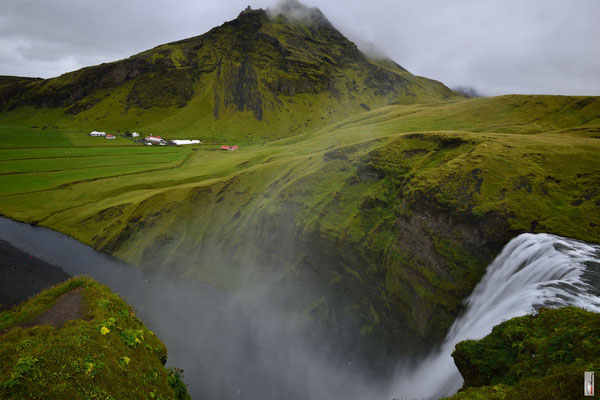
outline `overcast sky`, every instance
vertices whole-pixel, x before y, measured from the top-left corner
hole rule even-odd
[[[344,0],[305,0],[305,4],[319,7],[336,27],[352,40],[374,43],[394,60],[413,73],[439,80],[452,87],[460,85],[472,86],[484,95],[519,93],[600,95],[600,0]],[[0,75],[51,77],[86,66],[121,59],[163,43],[201,34],[213,27],[235,18],[249,3],[253,8],[273,6],[277,0],[0,0]]]

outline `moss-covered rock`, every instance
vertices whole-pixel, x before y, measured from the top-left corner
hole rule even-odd
[[[482,398],[503,399],[561,399],[582,398],[584,371],[597,371],[600,367],[600,315],[572,307],[561,309],[541,309],[539,314],[515,318],[497,325],[490,334],[481,340],[469,340],[458,343],[452,355],[459,370],[465,380],[463,390],[451,399],[478,399]]]
[[[77,277],[44,291],[21,305],[0,314],[0,398],[15,399],[90,399],[94,398],[111,399],[189,399],[186,387],[181,378],[181,370],[165,367],[167,353],[164,344],[138,320],[131,307],[109,289],[89,278]]]

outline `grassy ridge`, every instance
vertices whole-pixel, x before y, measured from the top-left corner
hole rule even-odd
[[[75,278],[44,291],[19,306],[0,314],[0,397],[15,399],[47,398],[116,399],[190,399],[177,370],[163,367],[167,357],[165,345],[137,319],[132,308],[107,288],[88,278]],[[85,316],[81,319],[68,320],[60,329],[48,325],[38,326],[26,326],[27,322],[51,307],[60,295],[81,287]]]
[[[363,334],[394,345],[440,339],[460,309],[460,303],[478,281],[488,263],[509,239],[521,232],[548,232],[600,243],[599,138],[600,102],[595,98],[551,96],[504,96],[446,104],[396,105],[365,112],[329,126],[265,144],[246,144],[239,152],[215,152],[215,146],[200,146],[175,168],[101,177],[87,175],[94,169],[65,172],[64,181],[39,185],[45,192],[26,194],[16,181],[6,181],[0,207],[5,216],[54,228],[125,260],[153,269],[206,281],[219,286],[232,288],[266,273],[280,277],[282,287],[288,285],[303,310],[335,328],[342,317],[352,319]],[[316,293],[293,293],[298,282],[317,287]],[[99,157],[93,163],[114,163],[115,158]],[[126,151],[117,146],[105,151]],[[76,148],[88,155],[92,149]]]

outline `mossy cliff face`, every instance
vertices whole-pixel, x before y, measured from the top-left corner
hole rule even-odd
[[[452,355],[459,370],[465,380],[463,390],[451,399],[538,399],[576,399],[583,398],[583,385],[584,371],[597,371],[600,366],[600,316],[574,307],[554,310],[543,309],[537,314],[511,319],[495,327],[491,334],[480,340],[460,342]]]
[[[245,10],[237,18],[200,36],[160,46],[124,60],[87,68],[47,80],[5,80],[6,84],[0,86],[0,111],[11,111],[2,115],[1,120],[40,124],[47,122],[59,126],[77,127],[83,129],[144,129],[178,135],[192,133],[203,138],[249,140],[279,138],[296,134],[308,127],[321,126],[357,112],[395,102],[406,103],[463,98],[438,82],[416,77],[393,62],[372,60],[361,53],[357,47],[332,26],[320,12],[297,4],[302,11],[312,13],[310,18],[294,19],[261,10]],[[23,119],[20,109],[31,105],[39,110],[38,115]],[[52,121],[43,121],[45,113],[52,116]]]
[[[10,310],[0,314],[0,397],[14,399],[42,398],[47,399],[90,399],[94,398],[117,399],[189,399],[186,387],[182,381],[179,369],[165,369],[167,354],[164,344],[136,318],[132,308],[107,288],[88,278],[74,278],[43,292]],[[55,324],[49,316],[53,306],[62,306],[59,316],[73,314],[62,326],[49,326]],[[81,297],[80,303],[64,306],[65,295]]]

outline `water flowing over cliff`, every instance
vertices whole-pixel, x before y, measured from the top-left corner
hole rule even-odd
[[[490,333],[493,327],[503,321],[514,317],[536,312],[540,307],[557,308],[571,305],[600,313],[600,246],[548,234],[522,234],[511,241],[488,268],[486,274],[466,301],[467,308],[455,322],[441,347],[411,371],[405,366],[391,394],[398,398],[437,398],[455,393],[461,386],[463,381],[450,355],[457,343],[466,339],[478,339]]]

